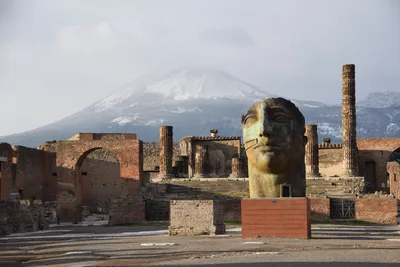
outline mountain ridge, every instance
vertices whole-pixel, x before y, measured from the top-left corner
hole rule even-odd
[[[28,131],[11,135],[0,137],[1,141],[20,145],[37,146],[48,140],[61,140],[66,139],[79,132],[136,132],[140,140],[147,141],[158,141],[158,126],[167,124],[174,126],[174,140],[189,135],[209,135],[209,129],[218,128],[221,135],[241,135],[240,116],[247,111],[248,107],[255,102],[267,98],[277,96],[225,72],[208,68],[182,68],[168,74],[160,76],[146,76],[136,79],[119,90],[95,102],[82,110],[53,123]],[[400,93],[395,92],[391,97],[387,97],[387,93],[375,93],[374,97],[381,97],[380,106],[371,100],[365,101],[361,100],[357,104],[357,136],[362,137],[400,137],[400,108],[390,102],[400,97]],[[329,105],[316,101],[309,101],[287,98],[296,104],[304,115],[308,124],[313,123],[318,124],[319,138],[330,137],[335,141],[341,141],[341,105]]]

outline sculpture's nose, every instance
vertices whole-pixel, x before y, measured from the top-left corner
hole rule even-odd
[[[259,131],[259,137],[267,137],[271,135],[272,131],[272,125],[268,118],[268,117],[267,113],[263,113],[261,117],[262,117],[261,124]]]

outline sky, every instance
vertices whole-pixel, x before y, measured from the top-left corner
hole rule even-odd
[[[337,105],[341,100],[341,65],[355,63],[357,99],[365,98],[370,92],[391,91],[400,91],[400,0],[301,0],[191,0],[118,0],[57,0],[0,0],[0,96],[3,114],[0,118],[0,136],[33,129],[66,117],[103,98],[125,84],[145,74],[163,74],[182,67],[210,67],[223,70],[271,93],[302,100],[313,100]]]

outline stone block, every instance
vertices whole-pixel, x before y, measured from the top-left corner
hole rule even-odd
[[[142,223],[145,219],[145,203],[142,199],[138,198],[130,197],[131,198],[117,199],[113,199],[110,206],[109,213],[109,225],[131,224],[138,223]]]
[[[224,234],[226,230],[224,222],[224,215],[223,206],[220,201],[210,200],[171,200],[170,205],[170,218],[169,235],[182,235],[186,236],[201,235],[211,235]]]

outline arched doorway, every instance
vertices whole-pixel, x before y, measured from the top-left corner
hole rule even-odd
[[[92,148],[84,153],[78,160],[75,168],[76,172],[77,202],[77,206],[85,207],[82,214],[82,218],[91,214],[108,214],[108,210],[112,199],[119,198],[122,196],[123,188],[123,183],[120,177],[120,165],[118,159],[111,151],[100,148]]]

